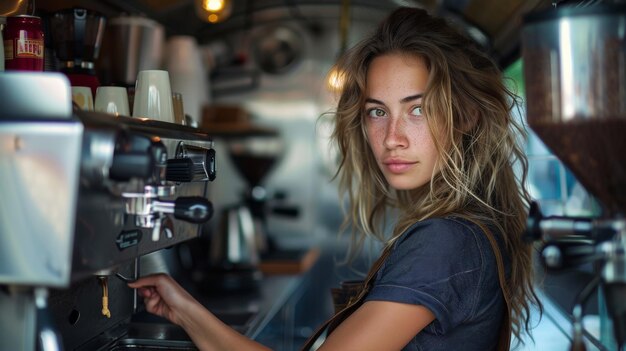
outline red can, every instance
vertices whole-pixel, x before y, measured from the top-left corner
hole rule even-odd
[[[44,36],[41,22],[41,18],[34,16],[21,15],[17,16],[7,17],[6,26],[4,30],[4,39],[5,69],[9,70],[44,71]]]

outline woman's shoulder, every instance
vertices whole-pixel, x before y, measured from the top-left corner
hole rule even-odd
[[[471,220],[459,217],[452,216],[432,218],[417,222],[407,229],[395,242],[395,254],[400,255],[404,255],[413,252],[431,252],[446,253],[446,257],[454,257],[461,261],[474,261],[478,263],[481,259],[492,255],[492,249],[488,238],[483,231],[483,226]]]
[[[482,233],[482,229],[476,223],[464,218],[452,216],[436,217],[423,220],[416,222],[401,234],[397,241],[399,242],[417,240],[432,239],[450,241],[463,241]]]
[[[481,239],[485,236],[480,231],[480,227],[467,220],[450,217],[442,217],[440,218],[433,218],[417,222],[410,227],[396,240],[385,265],[389,269],[385,272],[393,278],[395,273],[388,273],[398,271],[398,276],[402,276],[406,273],[413,277],[419,277],[420,281],[441,282],[454,275],[459,279],[478,279],[489,267],[485,263],[486,253],[489,248],[488,243]]]

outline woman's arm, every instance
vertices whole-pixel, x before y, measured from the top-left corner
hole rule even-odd
[[[196,300],[173,279],[169,276],[164,274],[156,274],[139,279],[128,286],[132,288],[137,288],[139,293],[143,298],[147,311],[165,318],[184,329],[197,347],[201,350],[269,350],[264,346],[255,342],[239,333],[222,322]]]
[[[205,308],[169,276],[164,274],[157,274],[141,278],[128,286],[136,289],[143,298],[148,312],[161,316],[182,327],[200,350],[269,350],[266,347],[242,335],[222,322]],[[424,306],[385,301],[367,301],[333,331],[320,349],[324,351],[335,350],[374,350],[378,351],[389,350],[400,350],[419,332],[434,319],[434,315]]]
[[[435,319],[433,313],[424,306],[385,301],[367,301],[334,330],[319,350],[323,351],[338,350],[374,350],[378,351],[391,350],[400,350],[425,327]]]

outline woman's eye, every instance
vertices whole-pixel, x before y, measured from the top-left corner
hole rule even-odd
[[[373,109],[369,109],[367,113],[369,117],[383,117],[386,115],[385,111],[379,108],[371,108]]]
[[[417,116],[421,116],[423,114],[421,106],[416,106],[411,112],[411,114]]]

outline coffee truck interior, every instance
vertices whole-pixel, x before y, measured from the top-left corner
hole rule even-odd
[[[333,312],[329,289],[343,280],[362,277],[379,247],[373,242],[352,267],[340,264],[348,241],[338,235],[343,217],[333,175],[337,166],[337,151],[327,143],[332,119],[326,116],[336,102],[328,79],[330,67],[341,52],[367,34],[384,16],[399,5],[418,6],[445,17],[489,51],[522,99],[528,95],[529,85],[525,83],[524,67],[535,63],[523,61],[522,36],[525,15],[555,8],[592,9],[608,4],[621,6],[620,1],[575,0],[223,0],[226,9],[211,13],[201,9],[202,0],[2,0],[0,17],[30,13],[43,18],[46,41],[46,70],[63,72],[65,62],[59,58],[52,18],[55,13],[83,9],[104,21],[92,66],[100,85],[121,85],[132,89],[138,69],[168,69],[174,91],[182,93],[187,126],[198,128],[212,138],[218,174],[206,187],[206,196],[213,203],[214,217],[199,228],[198,235],[134,258],[131,269],[120,274],[166,272],[175,276],[222,320],[251,337],[277,350],[297,350],[315,328]],[[542,318],[533,310],[534,341],[529,339],[518,350],[570,350],[576,324],[581,322],[583,340],[588,350],[617,350],[609,308],[596,283],[599,272],[598,263],[590,260],[563,268],[546,267],[546,249],[542,242],[540,221],[553,218],[601,218],[602,206],[565,162],[530,129],[526,147],[529,160],[529,188],[542,213],[534,213],[538,294],[545,305]],[[64,287],[56,287],[50,292],[49,309],[67,350],[116,350],[156,344],[144,335],[157,332],[166,348],[194,349],[181,331],[145,314],[136,305],[114,323],[95,323],[94,327],[84,326],[88,320],[102,318],[85,312],[78,296],[64,293]],[[7,340],[15,330],[9,313],[0,318],[0,339]],[[246,245],[242,225],[232,224],[251,221],[259,245]],[[15,288],[0,289],[0,309],[9,308]],[[86,288],[84,273],[67,283],[98,293],[97,287]],[[517,118],[526,122],[526,106],[522,106]],[[112,344],[104,335],[122,335]],[[228,256],[229,249],[241,251],[243,255]],[[121,283],[111,294],[124,290]],[[619,52],[625,52],[623,36]],[[14,342],[15,347],[33,344]],[[242,148],[250,154],[237,154]],[[0,280],[0,286],[13,284]]]

